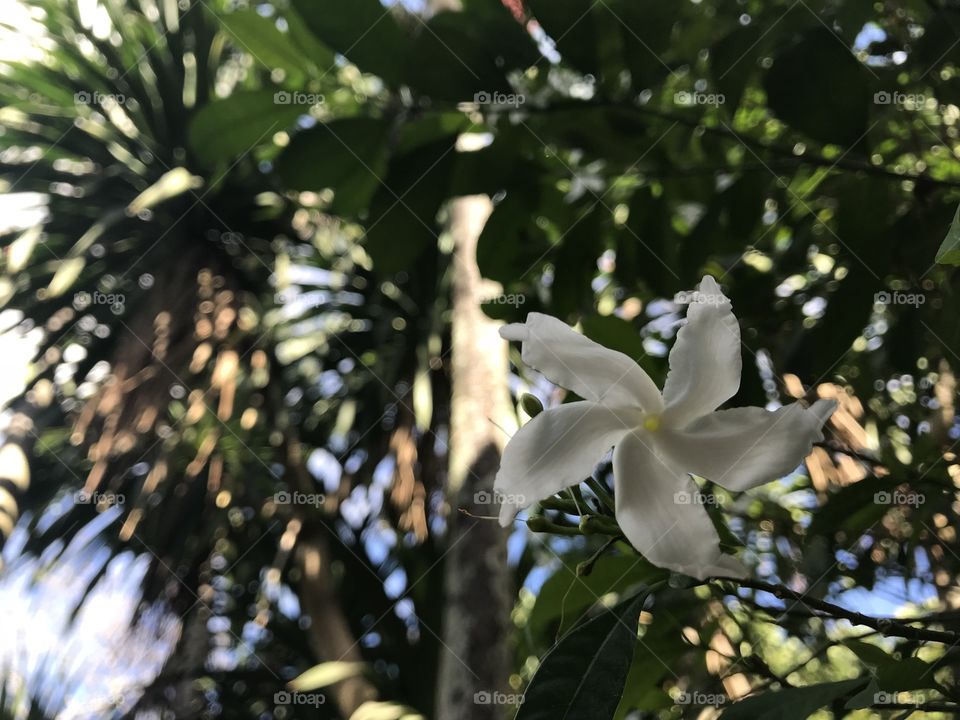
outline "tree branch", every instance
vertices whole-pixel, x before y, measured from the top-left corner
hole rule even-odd
[[[873,628],[886,636],[903,638],[913,640],[935,642],[950,645],[960,642],[960,634],[952,632],[932,630],[913,627],[900,620],[889,618],[878,618],[862,614],[825,601],[810,597],[792,590],[786,586],[747,579],[743,580],[726,577],[714,579],[737,584],[741,587],[750,588],[767,592],[781,599],[799,602],[815,613],[823,613],[819,617],[823,616],[846,619],[855,624]],[[918,623],[920,620],[910,620]]]

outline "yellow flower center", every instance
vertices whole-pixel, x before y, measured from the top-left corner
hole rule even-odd
[[[661,425],[661,421],[659,415],[650,415],[645,417],[642,424],[644,429],[650,432],[655,432],[659,429]]]

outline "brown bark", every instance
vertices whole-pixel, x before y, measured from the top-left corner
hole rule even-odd
[[[294,558],[300,574],[299,597],[303,611],[312,619],[306,635],[317,662],[362,662],[363,658],[358,641],[353,634],[339,601],[331,572],[332,558],[327,531],[315,516],[308,517],[302,515],[293,519],[288,529],[292,532],[296,547]],[[365,677],[358,676],[345,679],[332,686],[333,699],[342,717],[349,718],[365,702],[377,699],[378,693],[374,684]],[[303,460],[303,451],[298,435],[284,417],[280,422],[286,426],[285,436],[286,464],[298,489],[305,493],[315,492],[314,485]]]
[[[489,500],[505,436],[500,427],[510,422],[511,410],[506,386],[507,364],[506,346],[497,333],[497,324],[485,316],[479,306],[485,290],[476,262],[477,239],[493,206],[485,195],[452,200],[450,231],[455,241],[454,262],[452,342],[452,388],[451,444],[448,498],[452,506],[448,549],[445,561],[443,629],[436,718],[468,717],[478,720],[501,718],[506,708],[493,704],[476,704],[476,694],[504,692],[511,662],[509,649],[510,615],[513,594],[506,559],[507,532],[495,520],[474,518],[457,511],[463,508],[478,516],[496,515],[496,508]]]
[[[331,556],[327,539],[321,532],[305,531],[301,533],[296,554],[297,565],[301,573],[300,590],[301,607],[312,620],[307,631],[309,642],[318,662],[363,662],[359,644],[353,634],[339,603],[330,572]],[[333,686],[334,701],[343,718],[349,718],[364,702],[377,699],[377,690],[367,678],[358,676],[345,679]]]

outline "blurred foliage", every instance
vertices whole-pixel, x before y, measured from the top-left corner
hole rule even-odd
[[[162,600],[179,616],[207,609],[222,622],[209,640],[224,653],[197,670],[209,715],[270,717],[277,688],[318,662],[304,638],[301,573],[289,558],[301,526],[329,530],[336,595],[382,695],[430,715],[437,657],[445,520],[451,511],[442,491],[449,426],[450,239],[443,231],[448,200],[482,192],[496,202],[477,251],[481,272],[503,290],[483,306],[492,317],[515,321],[531,311],[550,312],[633,357],[661,384],[678,314],[672,299],[708,271],[722,280],[741,323],[747,370],[735,406],[838,393],[844,410],[804,471],[723,503],[723,516],[755,575],[834,599],[851,589],[894,592],[956,631],[957,536],[956,388],[958,292],[949,229],[960,195],[960,11],[950,3],[591,0],[463,1],[460,11],[422,15],[372,0],[238,3],[103,0],[85,12],[68,0],[30,0],[46,35],[41,59],[0,67],[0,188],[40,204],[42,222],[5,230],[1,293],[8,327],[40,343],[30,385],[16,410],[32,412],[37,437],[30,489],[10,496],[33,513],[28,553],[68,539],[121,494],[125,500],[109,542],[154,555],[143,603]],[[844,647],[850,628],[760,592],[669,586],[648,601],[617,717],[681,717],[692,709],[676,703],[683,693],[715,699],[802,685],[727,714],[756,718],[774,702],[784,717],[851,713],[877,667],[936,661],[940,651],[910,640]],[[602,598],[653,581],[653,572],[617,543],[585,576],[572,571],[601,546],[595,537],[528,537],[517,565],[517,663],[511,682],[520,692],[555,639]],[[919,681],[908,672],[883,672],[875,693],[926,691],[957,701],[950,653]],[[277,498],[289,492],[325,494],[324,503],[297,507]],[[532,377],[528,388],[550,401],[557,397]],[[101,502],[75,502],[81,487]],[[561,524],[570,513],[543,509]]]

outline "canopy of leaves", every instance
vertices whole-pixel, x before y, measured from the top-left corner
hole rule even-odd
[[[369,0],[258,3],[101,1],[92,17],[71,0],[28,0],[44,37],[37,56],[0,63],[0,189],[36,211],[1,228],[3,328],[38,344],[27,388],[10,406],[32,460],[29,487],[1,478],[0,534],[23,528],[22,557],[55,562],[91,521],[113,512],[101,531],[107,555],[130,549],[150,560],[142,608],[162,607],[188,627],[214,627],[200,645],[214,660],[183,665],[194,650],[183,640],[161,674],[117,712],[167,708],[166,692],[184,682],[227,717],[270,716],[278,689],[323,662],[341,661],[375,687],[386,705],[366,704],[367,717],[431,716],[439,661],[445,533],[452,511],[444,486],[451,411],[451,241],[445,231],[451,199],[485,193],[495,204],[476,251],[480,271],[503,294],[477,299],[492,318],[520,321],[530,310],[551,313],[634,358],[661,384],[680,308],[673,300],[708,271],[726,287],[741,323],[745,372],[734,406],[775,404],[819,396],[841,399],[826,442],[792,476],[725,502],[716,520],[757,576],[837,600],[889,593],[945,610],[958,575],[956,366],[960,358],[957,206],[960,201],[960,13],[949,3],[590,0],[467,0],[435,13]],[[560,650],[609,649],[603,665],[577,670],[605,693],[614,678],[623,696],[596,709],[604,717],[676,717],[691,702],[718,706],[755,692],[725,712],[730,717],[788,717],[874,706],[899,692],[934,691],[933,702],[958,701],[949,652],[905,639],[845,647],[850,628],[760,591],[662,587],[646,612],[611,601],[660,578],[620,542],[585,575],[572,569],[601,547],[598,537],[518,533],[512,566],[518,588],[513,690],[544,698],[541,675],[561,677]],[[316,549],[356,657],[321,657],[311,642],[309,552]],[[580,505],[538,510],[567,531]],[[54,717],[71,697],[43,693],[42,712]],[[536,378],[513,377],[513,385],[556,399]],[[3,691],[0,704],[17,713],[30,699]],[[930,621],[945,631],[958,631],[955,613]],[[343,714],[334,704],[312,708],[320,718]],[[884,671],[896,661],[923,672]]]

